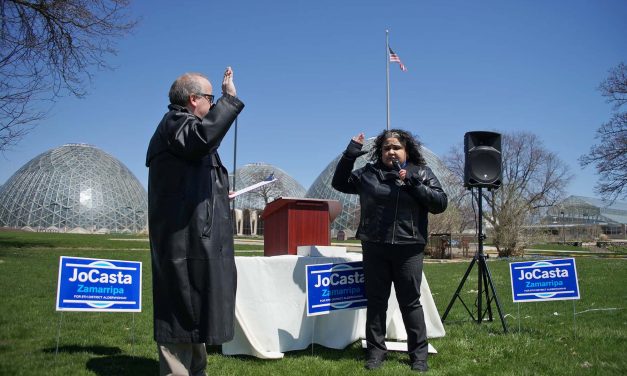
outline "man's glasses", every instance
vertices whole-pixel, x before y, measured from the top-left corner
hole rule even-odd
[[[195,95],[204,97],[204,98],[208,100],[210,104],[213,104],[214,102],[214,95],[202,93],[196,93]]]

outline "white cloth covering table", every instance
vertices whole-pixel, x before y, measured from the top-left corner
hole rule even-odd
[[[223,354],[232,355],[241,354],[266,359],[282,358],[286,351],[301,350],[307,348],[312,342],[332,349],[343,349],[360,338],[365,338],[366,309],[333,311],[325,315],[307,316],[306,299],[306,265],[313,264],[338,263],[362,261],[362,253],[348,252],[344,257],[307,257],[292,255],[286,255],[267,257],[236,257],[238,279],[235,314],[235,338],[221,346]],[[424,311],[428,338],[444,337],[445,332],[426,279],[423,273],[421,289],[421,300]],[[402,340],[407,339],[397,301],[393,290],[389,302],[387,321],[387,339]]]

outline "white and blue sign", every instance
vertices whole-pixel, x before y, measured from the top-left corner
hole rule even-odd
[[[347,262],[349,263],[327,264],[315,264],[306,266],[307,300],[307,316],[326,314],[333,310],[354,309],[358,309],[366,307],[366,303],[363,266],[362,262]]]
[[[56,311],[98,311],[121,312],[141,312],[141,282],[142,262],[84,258],[60,256]]]
[[[560,259],[510,263],[510,270],[513,298],[513,302],[525,302],[555,300],[567,300],[580,299],[576,267],[574,258]]]

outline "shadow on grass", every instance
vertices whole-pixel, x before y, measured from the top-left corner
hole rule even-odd
[[[303,358],[309,358],[313,357],[326,360],[355,360],[360,362],[365,359],[365,353],[361,346],[361,339],[343,349],[336,349],[328,348],[318,344],[314,344],[312,355],[312,347],[310,344],[306,349],[298,350],[292,350],[284,352],[285,358],[292,358],[296,359]],[[209,356],[216,355],[236,359],[243,362],[260,363],[269,363],[275,361],[281,361],[281,359],[264,359],[258,358],[252,355],[243,354],[225,355],[222,354],[221,346],[207,346],[207,352]]]
[[[89,353],[97,355],[116,355],[122,353],[121,349],[117,347],[101,346],[89,346],[69,345],[61,346],[57,349],[59,353]],[[52,348],[46,348],[41,351],[54,354],[57,351],[56,346]]]
[[[111,356],[93,358],[87,361],[86,368],[98,375],[155,375],[159,373],[159,364],[157,360],[139,357],[134,357],[126,355],[115,355]]]
[[[313,352],[311,346],[304,350],[286,352],[286,357],[297,358],[306,358],[313,357],[327,361],[336,361],[341,362],[352,361],[356,363],[355,370],[362,370],[366,360],[366,350],[361,347],[361,339],[343,349],[335,349],[327,348],[321,345],[314,345]],[[391,350],[387,352],[386,361],[386,368],[395,367],[401,368],[409,366],[410,362],[409,357],[405,351],[393,351]]]
[[[90,346],[68,345],[59,347],[59,353],[89,353],[97,356],[90,359],[86,362],[86,368],[98,375],[154,375],[159,373],[159,365],[157,361],[153,359],[123,355],[119,355],[123,352],[118,347],[100,346]],[[47,348],[42,350],[42,352],[55,354],[56,348]]]
[[[301,350],[290,351],[286,353],[286,356],[295,358],[308,357],[314,356],[315,357],[326,360],[353,360],[360,361],[365,360],[365,350],[361,348],[361,339],[343,349],[336,349],[328,348],[318,344],[310,345],[308,348]]]
[[[512,326],[518,322],[510,318],[505,318],[505,326],[507,327],[507,331],[504,330],[503,323],[497,313],[496,316],[491,320],[485,320],[480,324],[476,322],[476,319],[472,318],[468,315],[465,319],[456,318],[450,319],[452,318],[447,319],[443,324],[448,331],[454,328],[458,330],[464,330],[468,328],[475,327],[471,330],[483,331],[490,335],[508,335],[512,333]]]

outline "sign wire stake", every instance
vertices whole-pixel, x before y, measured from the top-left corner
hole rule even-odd
[[[134,346],[135,338],[134,334],[135,322],[135,314],[133,311],[132,316],[131,337],[131,356],[135,357],[134,356]]]
[[[520,307],[520,303],[516,303],[517,307],[518,323],[519,335],[521,332],[521,322]]]
[[[574,338],[576,341],[577,337],[576,322],[576,302],[577,301],[573,300],[573,324]]]
[[[56,346],[55,353],[55,360],[57,359],[59,347],[60,340],[60,336],[62,323],[63,315],[63,311],[61,311],[58,325],[57,336]]]
[[[314,316],[313,319],[313,324],[311,340],[311,352],[312,358],[314,355],[314,348],[315,334],[315,330],[317,318],[317,316]]]

